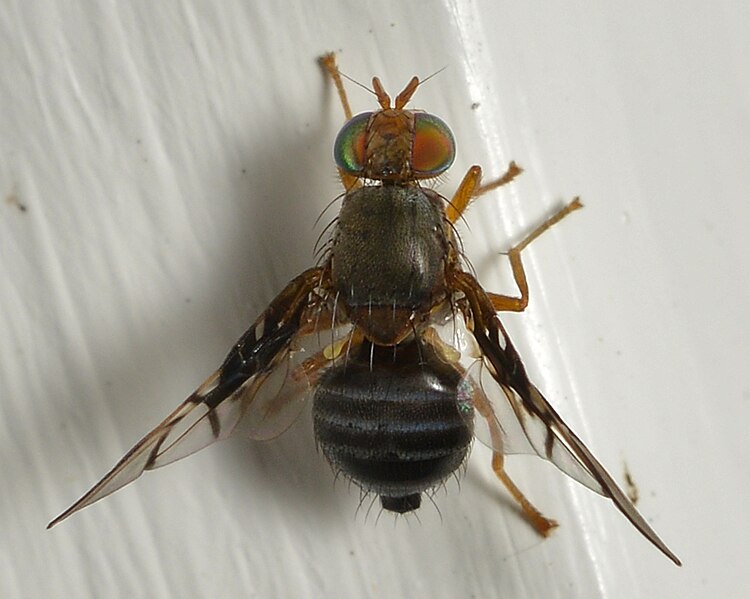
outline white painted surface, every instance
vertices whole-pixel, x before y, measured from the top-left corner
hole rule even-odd
[[[64,3],[7,1],[0,6],[0,193],[0,367],[0,597],[682,597],[740,597],[748,547],[747,342],[750,158],[750,5],[739,0],[712,3],[646,2],[588,4],[527,2],[193,2]],[[345,72],[364,82],[377,73],[391,91],[447,65],[448,69],[418,91],[414,103],[450,122],[459,143],[459,158],[443,188],[449,194],[471,163],[497,175],[512,157],[528,170],[514,186],[477,203],[463,236],[482,281],[492,290],[511,289],[500,252],[564,201],[579,193],[587,205],[528,251],[532,303],[526,314],[506,319],[534,379],[619,480],[626,461],[641,491],[640,508],[686,565],[679,570],[650,546],[610,505],[537,460],[518,458],[509,467],[539,506],[563,524],[551,539],[540,542],[504,498],[490,471],[486,450],[477,447],[460,491],[452,484],[436,498],[443,518],[428,504],[416,520],[357,510],[359,494],[334,478],[314,447],[309,418],[267,445],[232,440],[153,474],[48,532],[44,524],[96,481],[136,440],[170,411],[220,362],[230,345],[288,279],[310,264],[317,215],[338,191],[329,151],[341,119],[339,107],[314,58],[337,49]],[[351,88],[354,110],[371,109],[372,97]]]

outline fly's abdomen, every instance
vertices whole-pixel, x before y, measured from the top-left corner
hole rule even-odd
[[[417,344],[413,342],[404,346],[380,347],[364,344],[359,355],[331,368],[320,381],[315,395],[313,411],[316,440],[328,460],[335,469],[345,474],[366,490],[378,494],[385,509],[402,513],[419,508],[422,492],[441,483],[462,465],[467,456],[472,438],[471,415],[460,413],[457,398],[461,376],[455,369],[435,358],[429,360],[419,359]]]

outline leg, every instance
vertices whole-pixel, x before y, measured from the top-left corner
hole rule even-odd
[[[489,434],[489,438],[478,437],[483,443],[488,444],[493,449],[492,465],[493,471],[504,485],[521,508],[525,517],[543,537],[548,536],[553,529],[558,526],[557,522],[542,515],[523,494],[504,470],[503,437],[503,431],[490,402],[478,382],[461,369],[458,369],[471,389],[471,403],[474,409],[474,420],[480,416],[486,421]],[[458,368],[460,354],[454,347],[442,341],[436,331],[429,327],[423,335],[422,340],[431,345],[440,357]]]
[[[346,120],[350,120],[353,116],[345,89],[344,88],[341,74],[336,63],[335,53],[331,52],[320,57],[319,61],[333,81],[335,86],[344,111]]]
[[[541,536],[547,537],[558,524],[555,520],[547,518],[528,500],[512,480],[504,469],[503,438],[502,430],[489,400],[480,387],[472,383],[472,403],[475,409],[486,421],[490,437],[489,441],[493,450],[492,461],[492,468],[494,472],[521,508],[524,515]]]
[[[337,340],[333,342],[302,362],[291,374],[292,379],[297,380],[307,379],[311,385],[316,384],[321,370],[343,356],[343,360],[347,360],[352,348],[358,348],[364,340],[364,335],[359,329],[355,328],[345,337]]]
[[[568,204],[535,229],[519,243],[508,251],[514,279],[520,291],[521,297],[513,297],[490,293],[488,295],[496,311],[509,311],[520,312],[524,310],[528,304],[528,285],[521,259],[521,252],[534,240],[573,211],[583,207],[578,196]]]
[[[494,181],[482,186],[480,184],[482,173],[481,167],[475,165],[470,168],[450,202],[446,211],[446,216],[451,223],[455,223],[464,212],[471,201],[471,200],[490,191],[498,188],[508,183],[521,173],[522,169],[515,164],[515,162],[511,162],[505,174]]]
[[[353,116],[345,89],[343,83],[341,74],[336,63],[335,53],[331,52],[320,57],[319,62],[331,78],[337,90],[338,95],[344,111],[346,120],[350,120]],[[359,179],[338,169],[340,179],[347,192],[354,190],[361,185]]]
[[[493,452],[492,465],[493,470],[509,492],[522,508],[524,515],[541,536],[546,537],[559,525],[555,520],[546,518],[534,507],[510,478],[504,469],[504,457],[502,453],[497,452]]]

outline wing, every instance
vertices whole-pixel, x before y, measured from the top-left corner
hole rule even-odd
[[[499,440],[493,439],[489,424],[481,413],[475,413],[475,436],[487,446],[506,455],[523,454],[537,455],[553,463],[566,474],[597,493],[607,495],[602,485],[580,461],[576,455],[572,453],[562,444],[550,442],[549,429],[544,421],[529,415],[519,394],[511,387],[498,381],[493,367],[483,358],[475,362],[467,372],[467,377],[478,386],[492,409],[491,417],[495,430],[502,432]]]
[[[109,495],[138,478],[143,472],[174,462],[232,434],[242,425],[241,429],[255,439],[270,439],[280,434],[290,426],[300,412],[309,383],[303,368],[298,368],[307,351],[313,346],[329,339],[329,335],[318,332],[317,320],[323,308],[312,301],[313,292],[320,281],[320,269],[310,269],[292,281],[246,333],[235,344],[220,367],[170,415],[142,439],[89,491],[47,526],[52,527],[74,513]],[[333,326],[330,330],[330,339],[340,332]]]
[[[499,410],[503,419],[497,421],[502,428],[510,420],[519,425],[535,453],[559,467],[562,471],[613,501],[615,505],[638,530],[677,565],[681,565],[680,561],[669,549],[635,507],[615,481],[579,438],[562,419],[541,393],[529,380],[522,362],[498,317],[493,314],[491,318],[484,320],[484,326],[475,326],[472,332],[482,353],[486,369],[502,391],[505,401],[501,401],[496,397],[489,397],[495,411]],[[512,419],[508,418],[508,405],[513,415]],[[500,446],[496,451],[505,451]]]
[[[491,411],[477,409],[471,411],[475,437],[485,445],[505,455],[521,454],[538,455],[552,462],[565,473],[600,494],[605,494],[600,482],[583,466],[578,458],[558,445],[551,446],[547,456],[548,429],[542,420],[530,417],[524,409],[522,400],[512,387],[498,379],[495,368],[482,351],[474,335],[470,333],[460,313],[442,322],[434,322],[430,328],[440,338],[440,350],[449,362],[458,363],[464,374],[465,395],[476,397],[479,392]],[[434,337],[430,335],[428,341],[435,345]],[[471,400],[476,408],[478,401]],[[449,355],[453,349],[454,355]]]

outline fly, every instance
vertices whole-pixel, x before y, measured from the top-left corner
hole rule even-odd
[[[443,174],[454,162],[455,138],[446,123],[434,114],[405,108],[421,83],[415,76],[392,102],[377,77],[371,83],[380,108],[353,116],[333,53],[320,60],[336,87],[347,120],[334,142],[334,158],[344,190],[340,212],[323,247],[320,263],[294,278],[234,345],[221,366],[167,418],[140,441],[92,489],[50,523],[50,527],[138,478],[143,472],[173,462],[240,431],[255,439],[271,439],[283,433],[298,416],[306,398],[311,398],[316,442],[331,466],[367,492],[376,494],[385,510],[402,513],[419,509],[423,495],[441,484],[465,465],[474,436],[492,448],[492,469],[517,502],[528,520],[543,537],[558,525],[540,513],[505,472],[504,456],[518,453],[533,453],[555,464],[560,470],[613,502],[626,518],[676,565],[680,563],[609,474],[531,382],[497,312],[522,312],[528,304],[529,292],[521,254],[532,241],[582,205],[577,197],[507,251],[519,296],[488,293],[466,268],[455,224],[473,200],[512,181],[522,170],[512,161],[503,177],[482,185],[480,166],[471,166],[450,201],[423,183]]]

